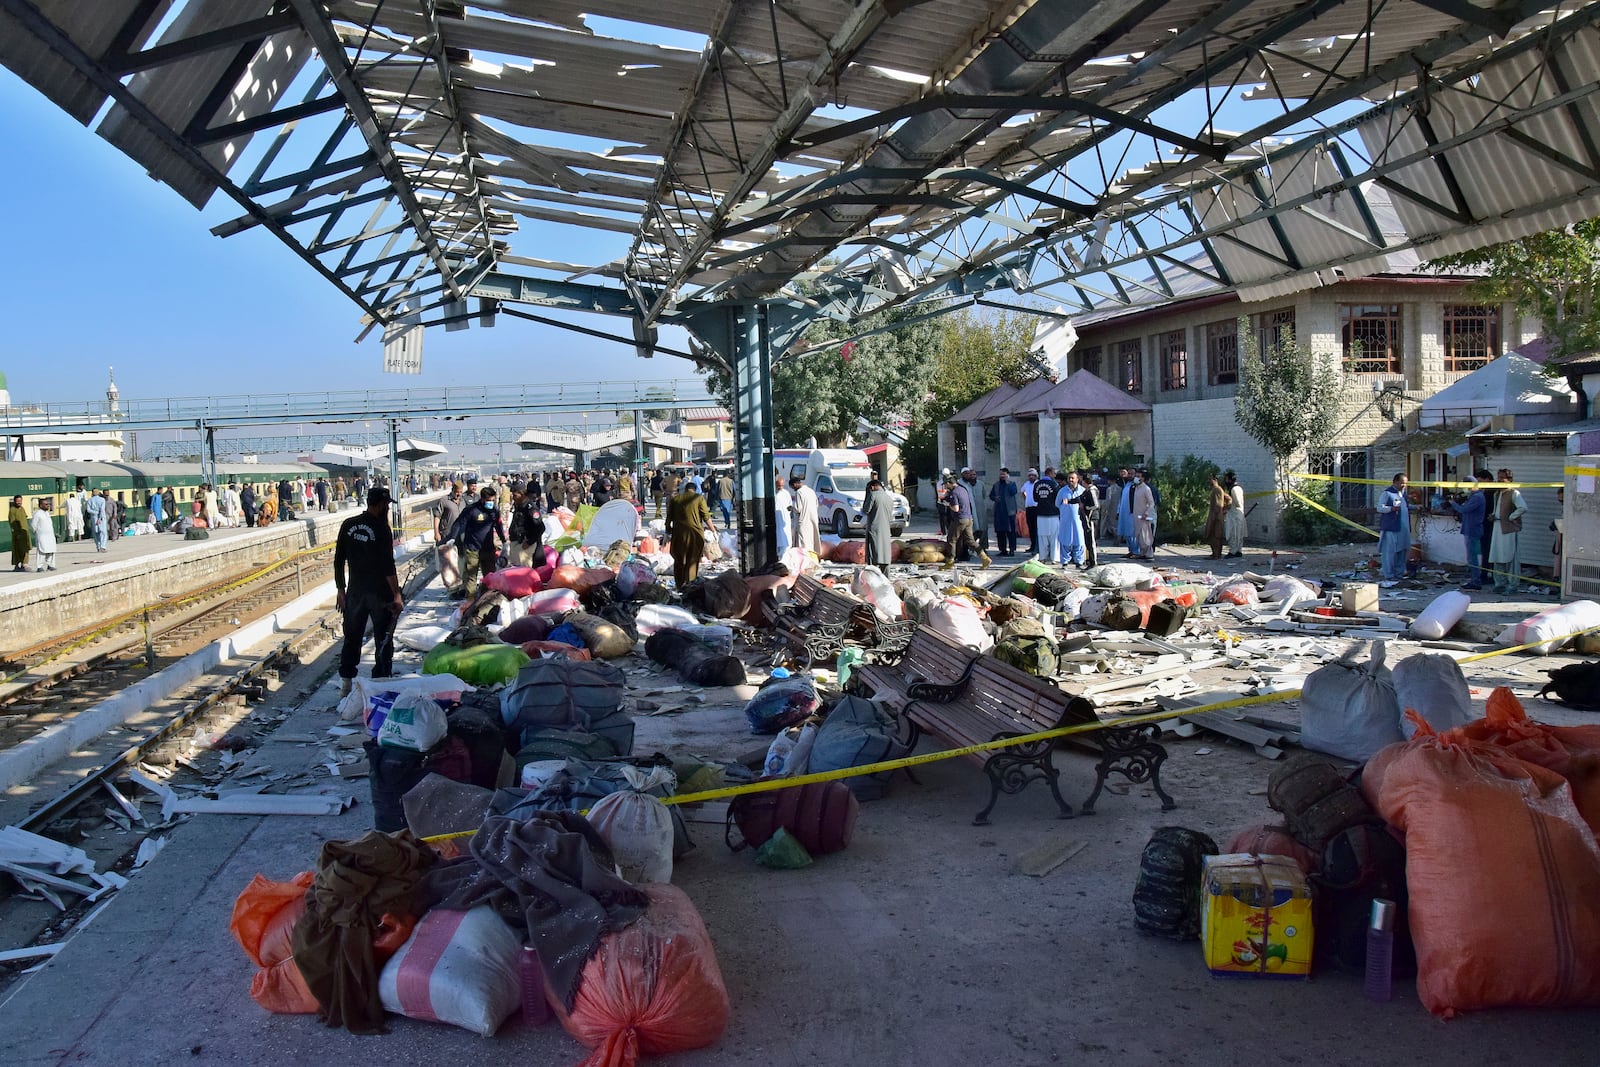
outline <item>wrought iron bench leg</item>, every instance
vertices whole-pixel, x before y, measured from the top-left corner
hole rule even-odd
[[[1066,819],[1073,817],[1073,810],[1063,797],[1059,788],[1059,773],[1052,761],[1053,738],[997,751],[985,762],[984,770],[990,781],[991,793],[988,805],[973,819],[973,825],[989,825],[988,817],[1002,792],[1009,795],[1020,793],[1035,779],[1044,779],[1060,809],[1058,818]],[[1014,732],[995,735],[994,740],[1017,736]]]
[[[1149,782],[1162,801],[1162,811],[1170,811],[1176,807],[1175,801],[1163,790],[1160,780],[1160,770],[1167,756],[1165,748],[1158,741],[1161,728],[1153,723],[1135,727],[1113,728],[1100,732],[1101,756],[1096,765],[1096,780],[1094,790],[1080,808],[1084,814],[1093,814],[1095,803],[1110,773],[1118,773],[1134,785]]]

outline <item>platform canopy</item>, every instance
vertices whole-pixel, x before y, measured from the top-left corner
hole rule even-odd
[[[874,308],[919,301],[932,313],[1014,291],[1040,294],[1066,313],[1211,289],[1259,299],[1381,269],[1398,249],[1435,256],[1600,213],[1599,4],[1509,0],[180,0],[0,0],[0,61],[198,207],[221,193],[239,208],[219,235],[266,227],[396,338],[417,324],[467,325],[509,304],[530,303],[631,317],[622,334],[649,352],[658,323],[681,322],[707,343],[694,358],[723,361],[733,328],[707,311],[760,301],[798,323],[822,314],[850,322]],[[618,253],[595,262],[568,262],[566,251],[596,233],[612,235]],[[1374,198],[1391,202],[1399,233],[1375,222]]]

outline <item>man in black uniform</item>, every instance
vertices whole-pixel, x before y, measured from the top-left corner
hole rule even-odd
[[[485,487],[481,492],[478,500],[467,507],[456,521],[452,536],[461,553],[461,586],[458,592],[462,598],[470,600],[476,596],[480,577],[495,570],[496,552],[496,537],[501,547],[507,546],[507,535],[496,507],[496,490],[492,487]]]
[[[541,550],[545,527],[539,508],[537,494],[530,496],[526,489],[520,485],[513,491],[513,512],[508,531],[511,544],[512,563],[518,566],[530,566],[543,562]],[[535,560],[536,554],[540,555],[541,559]]]
[[[362,643],[370,619],[375,649],[372,677],[380,678],[392,675],[393,633],[403,603],[393,556],[393,539],[387,513],[392,499],[387,489],[375,488],[367,491],[367,510],[343,521],[337,536],[333,568],[337,592],[336,607],[343,613],[344,639],[340,657],[341,697],[350,693],[352,679],[356,677]]]

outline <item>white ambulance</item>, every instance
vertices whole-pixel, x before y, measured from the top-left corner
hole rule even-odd
[[[774,472],[786,480],[793,474],[799,473],[817,494],[819,503],[819,523],[822,528],[841,537],[864,533],[865,521],[863,511],[866,486],[873,472],[869,457],[863,451],[851,449],[779,449],[774,451]],[[907,498],[891,491],[894,506],[891,522],[891,536],[901,536],[909,522],[910,508]]]

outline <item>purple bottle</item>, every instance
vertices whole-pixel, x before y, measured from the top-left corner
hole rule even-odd
[[[542,962],[537,948],[531,945],[524,945],[519,957],[519,974],[521,993],[521,1010],[523,1023],[528,1026],[541,1026],[549,1021],[550,1011],[545,995]]]

